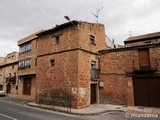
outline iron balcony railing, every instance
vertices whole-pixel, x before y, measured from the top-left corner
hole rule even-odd
[[[7,77],[6,80],[7,83],[11,83],[10,82],[14,84],[15,82],[16,84],[16,76],[11,76],[13,77]]]
[[[158,67],[157,59],[154,59],[150,61],[150,64],[142,66],[139,65],[139,61],[137,60],[133,60],[133,71],[136,72],[144,72],[151,71],[155,71],[159,68]]]
[[[99,78],[99,73],[100,73],[99,69],[93,68],[91,70],[91,80],[98,80]]]

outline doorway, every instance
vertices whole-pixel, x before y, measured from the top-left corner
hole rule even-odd
[[[91,102],[90,100],[91,104],[93,104],[97,103],[97,84],[91,84]]]
[[[31,78],[24,78],[24,95],[30,95],[31,93]]]
[[[160,107],[160,86],[159,88],[160,84],[160,78],[156,78],[152,77],[154,78],[150,77],[152,78],[133,78],[134,95],[134,101],[136,106],[141,106],[156,107]]]
[[[6,93],[8,93],[6,94],[11,93],[11,84],[7,84],[7,88]]]

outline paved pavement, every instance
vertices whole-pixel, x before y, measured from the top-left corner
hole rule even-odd
[[[102,104],[94,104],[88,107],[80,109],[75,109],[71,108],[71,111],[69,108],[54,106],[39,104],[32,102],[27,103],[28,107],[29,106],[41,108],[47,109],[60,111],[65,112],[72,113],[70,114],[85,115],[96,115],[108,112],[125,112],[127,111],[126,107],[118,105]]]
[[[138,113],[151,114],[160,114],[160,108],[146,107],[137,107],[133,106],[135,107],[128,106],[130,107],[119,105],[103,104],[94,104],[88,107],[80,109],[74,109],[72,108],[70,112],[70,109],[63,107],[54,106],[39,104],[33,102],[30,102],[26,104],[30,106],[37,107],[47,109],[56,110],[58,111],[69,112],[73,114],[84,115],[95,115],[104,113],[109,112],[124,112],[130,114]]]

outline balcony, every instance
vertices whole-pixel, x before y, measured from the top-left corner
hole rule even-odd
[[[31,67],[29,64],[28,66],[22,67],[18,67],[18,70],[24,70],[32,68]]]
[[[99,80],[99,76],[100,70],[95,68],[92,68],[91,71],[91,80]]]
[[[136,73],[147,73],[148,72],[149,73],[157,71],[158,67],[157,69],[157,59],[153,59],[155,60],[151,60],[150,63],[151,64],[141,65],[140,67],[139,62],[138,60],[133,60],[133,72]]]
[[[16,76],[12,76],[14,77],[7,77],[6,79],[6,83],[11,83],[15,84],[16,82]]]

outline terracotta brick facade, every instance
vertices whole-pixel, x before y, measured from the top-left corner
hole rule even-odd
[[[6,94],[17,94],[18,91],[17,90],[18,83],[17,85],[18,78],[17,76],[18,62],[18,52],[14,52],[7,54],[7,55],[3,60],[3,64],[0,65],[1,73],[0,71],[1,77],[0,79],[1,83],[1,87],[2,87],[1,89],[5,91]]]
[[[133,106],[135,105],[133,78],[151,78],[149,79],[159,78],[160,74],[160,66],[159,56],[160,54],[159,49],[160,51],[159,43],[156,44],[144,45],[129,47],[114,49],[103,51],[101,51],[100,60],[100,66],[101,70],[100,75],[100,81],[104,83],[104,87],[100,89],[100,102],[103,103],[117,104]],[[144,50],[142,49],[147,49],[149,50],[150,62],[150,66],[149,71],[144,71],[140,69],[138,55],[138,50]]]
[[[18,45],[20,50],[19,57],[18,76],[18,95],[21,96],[26,96],[28,98],[35,99],[36,95],[36,76],[37,58],[37,50],[38,42],[36,34],[41,32],[44,30],[41,30],[18,41]]]
[[[65,93],[73,96],[72,101],[72,107],[79,108],[85,107],[90,105],[90,90],[91,78],[90,74],[91,66],[91,60],[97,61],[97,51],[102,48],[106,48],[104,26],[100,24],[95,24],[83,22],[73,21],[73,24],[69,23],[66,23],[59,26],[41,34],[39,34],[38,44],[38,48],[37,75],[36,73],[37,81],[37,95],[47,92],[54,91],[59,91],[59,93]],[[93,37],[94,41],[94,44],[91,44],[90,37]],[[57,36],[59,36],[59,43],[56,43]],[[51,61],[54,60],[54,66],[51,66]],[[94,82],[97,83],[99,82]]]

